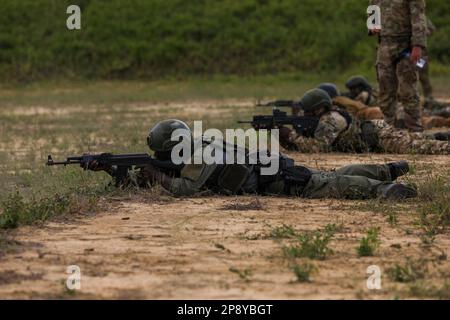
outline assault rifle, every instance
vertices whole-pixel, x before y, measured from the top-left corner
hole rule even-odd
[[[170,161],[161,161],[153,158],[147,154],[122,154],[116,155],[109,153],[104,153],[100,154],[85,154],[78,156],[69,157],[64,161],[54,161],[51,155],[49,155],[46,165],[51,166],[64,165],[62,166],[73,165],[79,165],[86,170],[87,170],[91,162],[96,161],[101,166],[116,166],[115,177],[119,182],[126,177],[128,171],[134,166],[145,166],[146,164],[150,164],[164,172],[171,173],[179,173],[183,167],[183,165],[177,165]]]
[[[310,137],[314,136],[314,133],[319,123],[319,118],[317,117],[303,116],[287,115],[287,113],[277,109],[273,109],[273,115],[260,115],[254,116],[252,121],[238,121],[238,123],[243,124],[251,124],[254,129],[257,130],[265,129],[269,130],[279,128],[285,125],[291,125],[294,129],[298,133],[303,136]]]

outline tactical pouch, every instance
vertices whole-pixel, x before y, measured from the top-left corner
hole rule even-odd
[[[234,164],[232,165],[226,165],[220,174],[218,178],[218,185],[220,189],[228,193],[235,194],[239,192],[244,184],[248,178],[250,174],[250,170],[247,166],[243,165]]]

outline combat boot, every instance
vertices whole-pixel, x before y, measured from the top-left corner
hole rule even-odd
[[[423,132],[423,127],[421,117],[421,112],[419,111],[414,114],[410,114],[405,112],[405,119],[404,117],[406,128],[409,132],[418,133]]]
[[[410,170],[409,165],[407,161],[402,161],[398,162],[388,163],[387,165],[389,168],[392,182],[393,180],[394,182],[397,178],[407,174],[409,171]]]
[[[434,134],[435,139],[441,141],[450,141],[450,131],[446,132],[441,132]]]
[[[383,186],[381,187],[381,191],[380,198],[388,200],[401,200],[410,198],[414,198],[418,196],[417,190],[413,187],[402,184],[391,184],[389,185]]]

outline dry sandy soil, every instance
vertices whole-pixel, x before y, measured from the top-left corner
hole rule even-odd
[[[166,199],[159,201],[150,200],[145,197],[106,199],[108,209],[98,213],[57,220],[40,227],[23,227],[13,232],[16,243],[10,246],[9,252],[0,257],[0,298],[95,298],[156,299],[379,299],[409,298],[407,286],[390,281],[385,271],[396,263],[405,263],[407,257],[427,261],[429,282],[440,286],[449,274],[450,264],[444,255],[450,252],[450,234],[438,235],[433,246],[423,246],[416,223],[418,216],[409,211],[400,212],[398,226],[389,225],[385,214],[362,211],[361,202],[330,200],[309,200],[288,198],[220,197],[208,196],[190,199]],[[267,237],[272,228],[284,224],[291,225],[300,231],[318,230],[331,222],[341,226],[330,245],[334,252],[326,261],[313,261],[319,270],[311,276],[311,283],[298,283],[282,253],[282,247],[288,240],[274,240]],[[418,168],[449,168],[450,157],[433,157],[370,155],[293,155],[297,162],[324,169],[330,169],[352,163],[366,163],[392,161],[407,158],[415,162]],[[374,257],[359,258],[355,250],[362,236],[373,226],[381,226],[381,246]],[[65,289],[66,269],[70,264],[81,267],[81,289],[72,294]],[[366,269],[372,265],[378,265],[382,271],[382,289],[373,291],[366,289]]]

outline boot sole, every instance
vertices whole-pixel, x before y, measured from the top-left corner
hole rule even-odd
[[[405,185],[398,184],[393,186],[389,189],[388,194],[385,198],[387,199],[394,200],[405,199],[418,197],[418,192],[410,187],[405,186]]]

